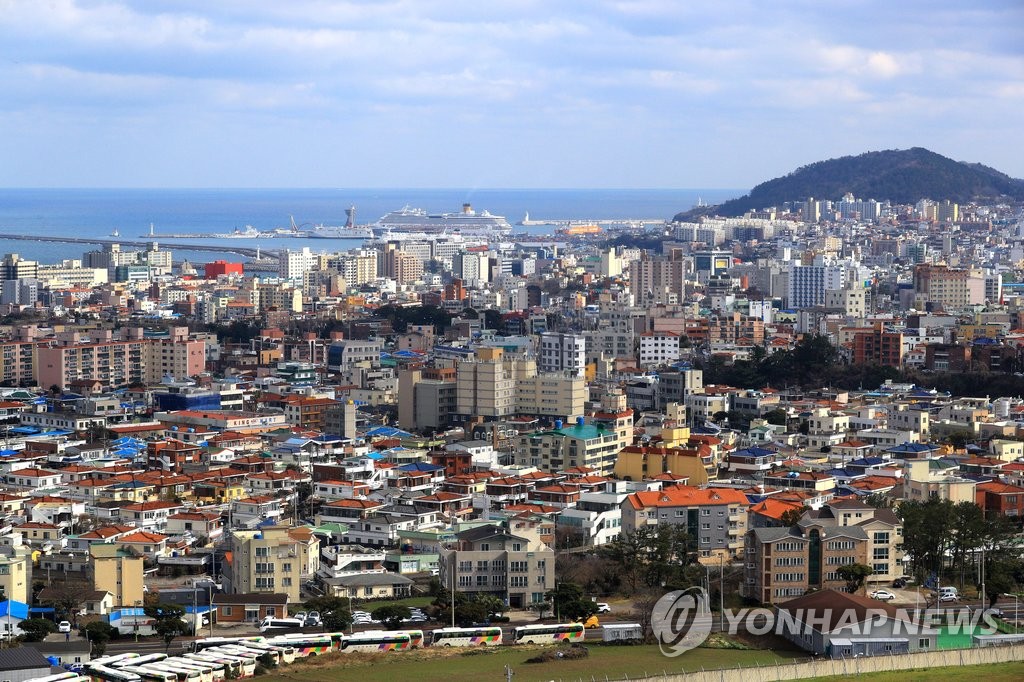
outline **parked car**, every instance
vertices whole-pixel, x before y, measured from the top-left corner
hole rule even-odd
[[[597,613],[602,614],[611,613],[611,608],[608,603],[602,603],[598,602],[597,605]]]
[[[938,599],[939,603],[945,603],[958,602],[960,597],[955,593],[945,593],[940,595]]]
[[[896,599],[896,595],[892,592],[888,590],[884,589],[880,589],[871,592],[869,596],[874,599],[885,601],[891,601]]]
[[[906,586],[907,582],[906,578],[901,577],[894,580],[892,586],[894,588],[903,588]]]
[[[58,624],[58,633],[70,633],[72,629],[71,623],[68,621],[60,621]]]

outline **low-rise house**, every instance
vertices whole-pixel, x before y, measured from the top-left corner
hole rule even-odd
[[[223,535],[223,521],[220,514],[213,512],[179,512],[167,517],[166,534],[173,536],[183,536],[190,535],[195,538],[204,538],[209,542],[217,542]]]
[[[600,546],[613,541],[621,535],[622,525],[622,517],[621,504],[630,493],[627,482],[611,481],[605,483],[602,490],[582,492],[578,501],[574,507],[562,510],[555,518],[557,528],[567,535],[574,536],[569,541],[588,546]]]
[[[267,521],[278,522],[284,515],[280,499],[268,496],[254,496],[234,501],[231,504],[230,518],[232,523],[237,526],[251,527]]]
[[[1024,518],[1024,487],[995,481],[987,481],[976,485],[976,501],[988,518],[997,515],[1014,518]]]
[[[63,529],[55,524],[35,521],[28,521],[15,524],[14,530],[22,534],[23,541],[34,549],[38,550],[51,551],[63,547],[65,539]]]
[[[135,526],[123,524],[102,526],[78,535],[69,536],[67,540],[67,550],[74,552],[88,552],[89,547],[95,543],[105,543],[110,544],[115,543],[121,538],[138,530]]]
[[[326,586],[332,596],[365,599],[401,599],[411,595],[411,588],[414,583],[413,579],[394,573],[382,572],[378,573],[357,573],[334,578],[329,578],[322,581]]]
[[[185,509],[182,503],[158,500],[153,500],[129,504],[122,507],[120,516],[123,521],[133,523],[140,529],[162,532],[166,529],[168,517]]]
[[[14,471],[5,475],[4,480],[7,486],[14,489],[22,489],[34,491],[46,490],[59,488],[62,483],[62,472],[38,468],[26,468]]]
[[[213,598],[213,606],[217,623],[256,623],[267,617],[276,618],[287,618],[288,606],[288,593],[240,593],[238,594],[215,594]]]
[[[832,589],[826,589],[793,599],[779,607],[793,626],[784,630],[784,637],[813,654],[835,658],[854,659],[860,656],[884,655],[889,656],[921,651],[937,651],[939,630],[920,625],[912,621],[910,612],[881,601]]]
[[[322,505],[319,512],[316,516],[316,522],[318,526],[327,523],[353,524],[378,512],[388,505],[383,501],[368,499],[340,499]]]
[[[168,536],[159,533],[144,531],[137,531],[120,538],[116,543],[133,552],[150,560],[154,560],[168,554]]]

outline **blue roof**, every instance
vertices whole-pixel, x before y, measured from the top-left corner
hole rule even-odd
[[[912,453],[914,454],[933,451],[937,449],[937,446],[932,446],[927,444],[917,443],[903,443],[887,450],[888,452],[895,453]]]
[[[408,437],[412,437],[412,434],[408,432],[395,427],[385,426],[379,426],[368,431],[366,435],[370,437],[382,437],[386,438],[397,437],[401,438]]]
[[[432,472],[445,469],[443,468],[445,467],[424,462],[416,462],[396,467],[400,471],[406,472],[415,471]]]
[[[847,466],[851,465],[860,466],[875,466],[884,464],[887,461],[879,457],[865,457],[847,462]]]
[[[753,446],[745,449],[736,451],[729,456],[763,457],[777,454],[776,452],[768,449]]]
[[[0,618],[10,616],[16,618],[24,619],[28,618],[29,610],[28,604],[11,600],[0,602]]]

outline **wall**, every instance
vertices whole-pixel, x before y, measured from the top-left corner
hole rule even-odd
[[[889,656],[864,657],[847,660],[824,659],[777,666],[765,666],[709,671],[644,678],[630,677],[633,681],[648,680],[662,682],[762,682],[837,676],[850,676],[878,672],[939,667],[990,664],[1024,660],[1024,645],[973,649],[961,649]],[[682,659],[666,658],[665,670],[676,661],[685,662],[685,653]]]

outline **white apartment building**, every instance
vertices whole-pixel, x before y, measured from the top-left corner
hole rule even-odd
[[[679,335],[673,332],[663,331],[661,332],[647,332],[640,336],[639,361],[640,367],[651,366],[660,366],[674,363],[679,360]]]
[[[550,332],[544,332],[540,337],[538,360],[539,372],[563,372],[570,373],[576,376],[584,376],[586,364],[586,337],[581,335]]]
[[[295,251],[287,249],[279,256],[279,276],[285,279],[301,281],[304,275],[313,269],[318,261],[318,255],[311,252],[310,247],[303,247],[301,250]]]

